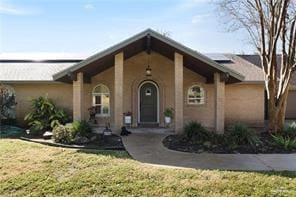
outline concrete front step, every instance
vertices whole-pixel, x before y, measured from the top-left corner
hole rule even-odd
[[[170,128],[164,128],[160,127],[154,128],[146,128],[138,127],[134,128],[126,127],[128,131],[131,131],[133,133],[147,133],[164,134],[174,134],[174,130]],[[93,133],[102,134],[105,128],[105,127],[95,125],[91,125],[92,131]]]
[[[91,126],[92,132],[98,134],[102,134],[105,128],[106,127],[95,126]]]
[[[170,128],[160,128],[162,127],[154,128],[144,128],[138,127],[140,128],[127,128],[127,130],[131,131],[133,133],[137,133],[141,134],[141,133],[145,134],[149,133],[162,134],[174,134],[174,130]]]

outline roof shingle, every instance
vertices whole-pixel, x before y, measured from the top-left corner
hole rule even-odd
[[[57,63],[37,62],[20,62],[16,63],[12,62],[2,62],[0,65],[0,81],[4,82],[15,81],[21,81],[19,82],[26,81],[53,81],[53,75],[64,70],[69,68],[75,64],[74,62],[68,63],[61,63],[55,62]],[[253,64],[238,56],[233,54],[220,54],[229,59],[230,60],[220,64],[240,74],[245,77],[245,82],[263,82],[263,77],[261,69]]]
[[[223,63],[224,66],[228,67],[228,68],[236,71],[243,75],[245,78],[244,82],[264,82],[264,78],[263,73],[261,69],[255,65],[236,55],[232,54],[223,54],[227,57],[232,61],[228,63]]]
[[[237,55],[240,57],[246,60],[259,67],[261,67],[261,63],[260,56],[258,55]],[[295,72],[291,79],[291,83],[292,85],[296,85],[296,74]],[[277,57],[277,61],[280,65],[281,60],[281,56],[279,54]]]
[[[53,81],[53,74],[54,74],[71,66],[75,63],[51,63],[33,62],[31,63],[0,63],[0,81],[2,82],[23,81]]]

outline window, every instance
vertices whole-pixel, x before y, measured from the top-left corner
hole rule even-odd
[[[151,88],[147,88],[145,91],[145,95],[147,96],[151,96],[152,95],[152,91]]]
[[[110,113],[110,93],[108,87],[104,85],[99,85],[95,87],[92,94],[93,96],[93,106],[95,107],[96,113],[99,116],[108,116]]]
[[[201,87],[196,85],[194,86],[193,86],[189,88],[187,97],[188,99],[188,104],[196,105],[200,105],[205,103],[205,96],[204,89]]]

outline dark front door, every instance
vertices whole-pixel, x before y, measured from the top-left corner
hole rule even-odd
[[[158,105],[157,107],[158,94],[156,86],[152,83],[149,83],[149,82],[142,85],[140,91],[140,122],[143,123],[156,123],[157,121],[157,111]]]

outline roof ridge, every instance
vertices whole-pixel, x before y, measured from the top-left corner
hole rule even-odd
[[[105,56],[114,53],[124,47],[125,47],[134,42],[145,37],[145,36],[150,35],[163,42],[183,52],[184,53],[189,55],[207,64],[220,71],[229,73],[230,75],[231,76],[241,81],[244,79],[244,76],[234,70],[228,68],[218,63],[199,52],[188,47],[182,44],[153,30],[149,28],[116,44],[104,50],[97,53],[76,64],[69,68],[64,70],[57,73],[52,77],[56,80],[57,80],[67,75],[68,75],[69,72],[73,72],[85,66],[94,61],[104,57]]]

